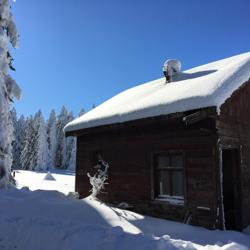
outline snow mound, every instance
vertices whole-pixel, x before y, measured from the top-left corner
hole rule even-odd
[[[110,124],[118,123],[145,118],[163,115],[195,109],[215,106],[219,110],[221,106],[232,94],[236,90],[245,82],[250,78],[250,52],[246,53],[197,67],[191,69],[180,73],[172,78],[172,83],[166,84],[165,78],[163,78],[137,86],[120,93],[89,112],[67,124],[65,128],[65,132],[73,131],[93,127]]]
[[[53,175],[49,172],[45,175],[44,180],[51,181],[56,181],[56,180]]]

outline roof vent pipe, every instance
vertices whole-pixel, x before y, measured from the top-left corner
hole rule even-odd
[[[168,83],[172,81],[172,77],[178,74],[181,70],[181,62],[179,60],[175,59],[169,59],[171,60],[167,60],[164,64],[163,69],[163,73],[166,79],[166,83]]]

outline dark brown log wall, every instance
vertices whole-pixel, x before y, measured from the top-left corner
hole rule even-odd
[[[77,145],[77,159],[76,182],[76,189],[82,197],[88,196],[91,188],[87,175],[87,171],[93,174],[93,156],[94,152],[100,152],[104,160],[110,164],[109,183],[106,187],[105,192],[101,197],[104,200],[113,203],[127,202],[133,205],[135,210],[141,212],[154,216],[183,221],[188,215],[192,214],[191,223],[211,228],[216,227],[218,201],[217,196],[218,188],[217,183],[216,156],[217,138],[215,129],[215,125],[211,119],[205,120],[194,125],[185,125],[181,118],[164,120],[157,119],[150,123],[144,122],[136,122],[129,126],[127,125],[115,127],[105,128],[105,130],[90,130],[86,135],[78,136]],[[185,158],[185,173],[186,177],[185,190],[185,201],[184,205],[174,205],[161,201],[156,201],[153,196],[153,166],[152,161],[154,153],[161,152],[167,152],[170,150],[176,150],[182,152]],[[209,207],[211,211],[205,211],[196,207]]]
[[[242,228],[246,227],[250,222],[250,156],[250,80],[238,90],[222,105],[220,114],[216,124],[220,141],[220,145],[226,147],[232,147],[239,148],[240,152],[240,168],[239,170],[241,183],[240,181],[242,204],[241,203],[242,211]]]

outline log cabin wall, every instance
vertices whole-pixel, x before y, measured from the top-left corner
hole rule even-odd
[[[250,160],[250,81],[248,81],[229,98],[221,107],[220,114],[217,120],[216,125],[218,132],[219,139],[221,147],[232,148],[238,148],[240,153],[239,170],[239,175],[240,194],[242,217],[241,228],[243,228],[250,224]]]
[[[177,117],[168,119],[149,119],[144,121],[132,122],[117,126],[108,126],[103,129],[90,129],[77,138],[76,190],[82,198],[88,196],[91,188],[87,174],[88,172],[93,174],[93,167],[96,163],[95,156],[98,152],[102,155],[103,159],[109,163],[110,167],[108,184],[101,196],[101,200],[116,204],[123,202],[133,205],[134,211],[158,217],[176,220],[182,222],[188,220],[191,224],[213,228],[218,227],[217,209],[218,205],[217,196],[218,189],[216,163],[217,165],[216,153],[217,137],[214,120],[209,119],[187,126],[182,119]],[[185,191],[184,205],[175,205],[165,201],[155,200],[154,193],[154,154],[161,152],[170,152],[177,151],[182,153],[184,157]]]

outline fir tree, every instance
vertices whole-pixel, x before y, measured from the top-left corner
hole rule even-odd
[[[77,139],[74,137],[69,137],[71,141],[72,139],[71,147],[70,152],[71,150],[70,157],[68,167],[68,169],[73,171],[74,169],[75,171],[76,163],[76,149],[77,149],[76,145]],[[85,114],[85,110],[82,108],[81,108],[78,115],[79,117]]]
[[[63,161],[62,159],[62,167],[65,169],[72,168],[74,167],[69,165],[71,164],[74,164],[74,155],[71,155],[75,153],[75,138],[73,137],[67,137],[67,139],[64,135],[63,151],[62,152]],[[67,116],[66,124],[74,119],[73,113],[71,111]]]
[[[47,169],[48,157],[48,147],[47,134],[46,125],[41,111],[39,110],[35,115],[33,124],[34,132],[33,137],[34,135],[34,149],[33,147],[34,152],[31,163],[32,169],[37,170],[43,170]]]
[[[12,145],[11,145],[13,138],[13,128],[12,121],[10,113],[11,108],[11,104],[10,104],[15,96],[18,100],[20,97],[20,89],[14,80],[10,76],[8,73],[9,69],[13,69],[12,62],[12,58],[8,48],[9,41],[13,47],[16,48],[18,41],[18,35],[15,24],[12,17],[10,10],[9,0],[0,0],[0,187],[7,187],[11,185],[11,181],[12,179],[10,174],[12,162]]]
[[[20,169],[21,167],[21,153],[24,146],[24,139],[25,135],[26,127],[27,126],[26,121],[23,115],[21,115],[17,121],[15,129],[15,138],[13,146],[13,168],[16,169]]]
[[[68,113],[67,109],[63,106],[57,119],[57,144],[56,151],[55,166],[56,168],[60,168],[62,169],[64,167],[63,164],[64,163],[63,156],[65,152],[65,149],[66,139],[63,132],[63,129],[67,123],[68,117],[67,119]]]
[[[41,111],[36,112],[34,119],[31,115],[26,121],[22,115],[16,122],[15,110],[12,113],[12,119],[15,126],[15,140],[13,143],[13,153],[14,159],[13,164],[13,168],[17,169],[19,168],[29,170],[45,170],[55,168],[75,170],[76,160],[76,138],[72,137],[65,137],[63,130],[66,124],[74,119],[73,113],[67,111],[66,107],[62,107],[60,114],[56,116],[55,110],[52,110],[46,124]],[[83,113],[82,110],[79,115]]]
[[[13,133],[12,150],[12,168],[16,168],[16,165],[18,161],[18,154],[17,150],[19,142],[17,133],[19,132],[18,125],[17,117],[15,108],[14,107],[11,111],[11,116],[13,128]]]
[[[47,122],[47,127],[48,145],[48,168],[50,168],[50,169],[55,167],[55,162],[57,143],[57,131],[56,114],[54,109],[53,109],[50,114],[49,118]]]
[[[85,114],[85,111],[82,107],[79,112],[78,117],[79,117]]]
[[[31,115],[26,121],[26,126],[24,138],[23,142],[23,146],[21,151],[20,162],[21,169],[25,169],[26,170],[31,169],[33,168],[32,164],[34,155],[34,146],[35,138],[33,137],[34,135],[33,118]]]

